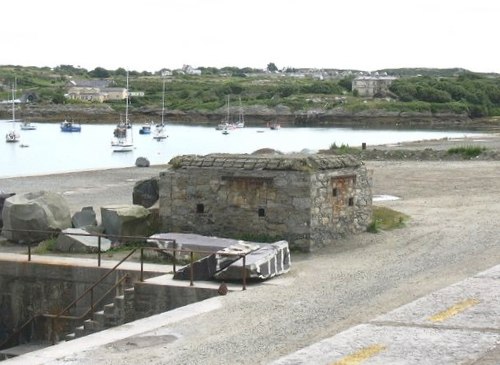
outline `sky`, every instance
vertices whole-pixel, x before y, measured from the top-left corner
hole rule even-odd
[[[263,69],[272,61],[277,67],[345,69],[371,71],[388,68],[447,68],[460,67],[475,72],[500,72],[500,55],[498,21],[500,17],[500,1],[496,0],[203,0],[24,0],[1,2],[0,65],[51,67],[70,65],[92,70],[98,66],[112,71],[121,67],[129,70],[155,72],[164,68],[177,69],[185,65],[196,67],[249,67]]]

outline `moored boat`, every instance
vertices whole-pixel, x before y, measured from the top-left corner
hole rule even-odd
[[[37,127],[33,124],[28,121],[23,121],[20,127],[21,130],[36,130]]]
[[[72,121],[65,120],[60,124],[60,128],[62,132],[81,132],[81,124],[77,124]]]

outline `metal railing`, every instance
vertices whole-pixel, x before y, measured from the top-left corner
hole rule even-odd
[[[52,344],[54,344],[57,337],[55,326],[56,321],[61,319],[70,320],[81,320],[85,318],[95,311],[95,307],[107,297],[109,293],[123,283],[130,276],[126,274],[122,277],[96,301],[94,301],[94,289],[106,279],[110,274],[114,272],[138,250],[140,249],[140,281],[144,282],[144,251],[147,250],[165,253],[171,253],[172,257],[173,273],[177,272],[178,259],[177,254],[185,253],[189,253],[189,266],[190,286],[194,286],[194,255],[199,254],[208,256],[219,252],[215,251],[191,250],[176,248],[177,244],[175,240],[156,237],[153,238],[140,236],[120,236],[120,240],[145,242],[149,239],[161,241],[167,241],[172,243],[172,247],[165,248],[147,247],[143,247],[131,248],[130,252],[96,281],[77,298],[56,314],[44,313],[35,314],[20,326],[14,329],[10,336],[0,344],[0,349],[13,340],[15,336],[19,336],[26,327],[32,323],[38,318],[43,317],[51,319],[52,329]],[[86,233],[70,233],[35,230],[25,230],[7,229],[3,228],[4,231],[15,232],[45,234],[53,235],[60,234],[64,234],[70,236],[87,236],[98,237],[97,258],[97,267],[101,267],[102,262],[101,257],[102,250],[101,239],[103,237],[110,239],[110,235]],[[83,300],[88,295],[90,295],[90,304],[89,309],[79,316],[65,315],[69,310]],[[232,256],[236,257],[235,262],[242,258],[242,290],[246,290],[247,283],[246,262],[246,257],[247,253],[224,253],[224,256]],[[32,262],[32,244],[28,242],[28,262]]]

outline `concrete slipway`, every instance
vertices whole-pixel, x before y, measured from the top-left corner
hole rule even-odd
[[[375,318],[367,323],[359,325],[282,358],[268,360],[271,365],[307,364],[362,365],[413,364],[449,364],[500,365],[500,264],[467,279],[428,295],[388,313]],[[117,352],[109,349],[132,344],[140,345],[142,341],[168,349],[168,344],[177,340],[177,336],[170,326],[186,318],[203,315],[225,305],[224,297],[215,297],[210,299],[67,342],[7,360],[3,364],[53,364],[120,364]],[[144,349],[141,363],[159,363],[152,347]],[[252,286],[247,293],[251,294]]]

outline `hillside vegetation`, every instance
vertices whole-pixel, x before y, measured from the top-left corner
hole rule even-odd
[[[459,69],[438,70],[434,69],[403,69],[385,70],[387,74],[399,77],[384,94],[374,98],[360,98],[350,87],[357,72],[337,72],[332,76],[318,78],[318,73],[299,74],[298,70],[279,72],[265,72],[257,70],[229,67],[223,69],[201,68],[201,75],[190,75],[174,71],[171,76],[162,77],[162,72],[130,72],[130,91],[144,91],[144,97],[131,97],[131,112],[161,110],[163,81],[165,81],[165,106],[168,111],[207,113],[223,113],[229,94],[233,107],[254,108],[279,108],[284,107],[292,113],[329,112],[359,113],[365,111],[376,111],[392,113],[450,113],[475,118],[500,116],[500,77],[495,74],[478,74]],[[60,66],[53,69],[34,67],[0,66],[0,100],[9,100],[11,96],[11,86],[16,79],[17,96],[29,94],[34,96],[34,104],[45,106],[67,104],[88,104],[82,101],[69,100],[65,97],[69,81],[80,79],[109,79],[114,87],[126,87],[126,72],[123,68],[112,71],[99,68],[89,71],[71,66]],[[123,111],[123,102],[105,102],[116,111]]]

